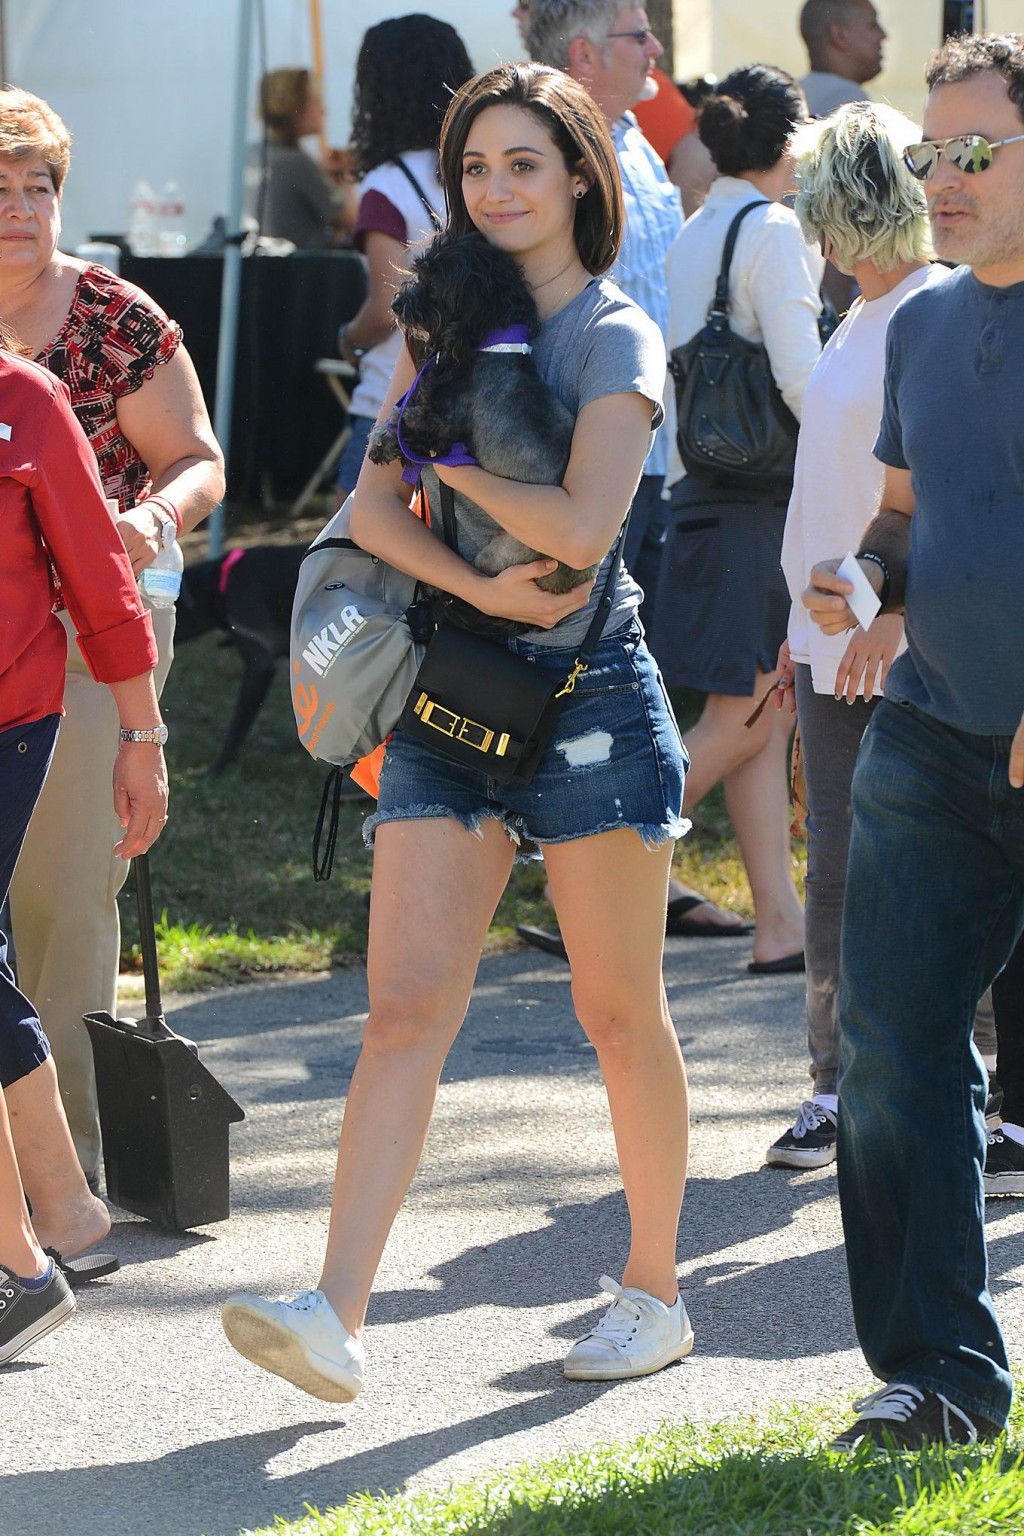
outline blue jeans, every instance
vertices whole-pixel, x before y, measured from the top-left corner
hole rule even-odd
[[[60,717],[55,714],[0,733],[0,913],[4,908],[14,870],[52,758]],[[28,1075],[50,1056],[50,1048],[34,1008],[17,986],[8,960],[8,934],[0,925],[0,1083],[4,1088]]]
[[[977,737],[949,727],[911,706],[882,700],[867,726],[853,780],[853,821],[841,946],[838,1177],[853,1307],[859,1342],[875,1375],[942,1393],[958,1406],[1001,1424],[1007,1419],[1012,1389],[1006,1354],[988,1288],[983,1212],[986,1074],[970,1036],[978,999],[1003,966],[1024,926],[1024,794],[1008,781],[1009,737]]]

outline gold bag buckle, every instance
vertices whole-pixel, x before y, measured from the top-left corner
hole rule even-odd
[[[424,691],[419,697],[414,707],[414,713],[427,725],[448,737],[483,753],[490,752],[495,739],[496,732],[482,724],[453,712],[432,699]],[[494,756],[505,756],[510,740],[508,733],[502,733],[497,739]]]

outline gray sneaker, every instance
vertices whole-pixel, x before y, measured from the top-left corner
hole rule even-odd
[[[816,1100],[802,1102],[793,1126],[768,1148],[764,1161],[769,1165],[802,1169],[812,1169],[826,1166],[834,1161],[836,1154],[837,1116]]]
[[[671,1307],[639,1288],[620,1286],[608,1276],[601,1276],[599,1282],[603,1290],[615,1300],[592,1331],[572,1347],[564,1363],[564,1376],[574,1380],[612,1380],[632,1378],[656,1372],[666,1365],[689,1354],[695,1338],[680,1295]]]
[[[320,1400],[348,1403],[358,1395],[363,1383],[364,1352],[362,1342],[349,1333],[331,1307],[325,1295],[318,1290],[299,1293],[295,1298],[270,1301],[243,1292],[228,1296],[222,1307],[222,1326],[231,1345],[248,1360],[281,1377]]]
[[[46,1284],[34,1289],[27,1288],[6,1270],[0,1269],[0,1366],[9,1363],[45,1337],[73,1315],[76,1309],[76,1302],[67,1281],[56,1264],[51,1260],[49,1277]]]

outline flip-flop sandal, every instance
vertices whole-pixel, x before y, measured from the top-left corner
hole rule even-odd
[[[43,1251],[51,1259],[73,1289],[78,1288],[88,1283],[116,1272],[120,1267],[120,1260],[116,1255],[105,1253],[88,1253],[68,1259],[51,1246]]]
[[[564,942],[558,932],[553,933],[536,927],[525,925],[517,925],[516,932],[526,943],[560,959],[568,962],[568,957]]]
[[[666,916],[666,935],[709,938],[740,936],[754,931],[754,924],[745,921],[729,926],[700,921],[696,915],[698,909],[704,907],[713,910],[722,910],[708,899],[695,895],[683,895],[668,901]]]

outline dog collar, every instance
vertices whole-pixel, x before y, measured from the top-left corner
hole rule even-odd
[[[528,339],[528,330],[526,326],[519,324],[495,330],[486,334],[478,347],[474,349],[477,353],[500,354],[517,354],[528,355],[533,351]]]

